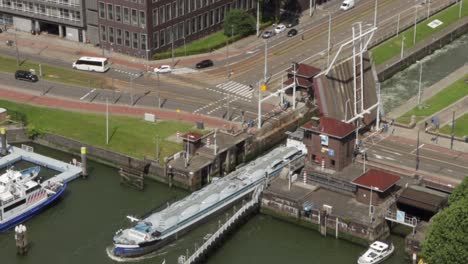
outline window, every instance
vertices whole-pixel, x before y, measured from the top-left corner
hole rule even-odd
[[[176,18],[178,16],[177,13],[177,7],[176,3],[178,2],[174,1],[172,4],[172,18]]]
[[[167,4],[166,7],[166,19],[164,20],[169,21],[171,18],[171,4]]]
[[[131,9],[132,23],[134,25],[138,25],[138,21],[137,10],[135,9]]]
[[[130,20],[129,15],[129,8],[125,7],[123,9],[123,22],[127,24],[129,24]]]
[[[122,16],[121,11],[121,7],[119,6],[115,6],[115,21],[117,22],[121,22]]]
[[[23,200],[16,202],[4,208],[4,211],[5,213],[13,209],[26,203],[26,199],[23,199]]]
[[[156,50],[159,46],[159,32],[157,31],[153,33],[153,39],[154,47]]]
[[[141,49],[146,51],[147,49],[147,35],[145,34],[141,34]]]
[[[122,45],[122,30],[120,29],[116,29],[116,44],[118,45]]]
[[[107,39],[106,27],[105,26],[101,26],[101,41],[105,42]]]
[[[172,32],[172,27],[168,27],[167,29],[166,27],[166,42],[167,44],[171,44],[173,39]]]
[[[316,159],[316,155],[314,154],[312,154],[312,161],[315,161]]]
[[[108,20],[112,20],[114,19],[113,16],[114,18],[113,11],[113,5],[111,4],[107,4],[107,16]]]
[[[335,160],[331,160],[331,166],[334,167],[335,167]]]
[[[179,39],[184,38],[184,23],[183,21],[179,23],[178,26],[178,35]]]
[[[109,28],[109,41],[110,43],[114,43],[114,28],[110,27]]]
[[[191,30],[190,23],[190,19],[187,19],[185,22],[185,36],[191,35],[190,34],[190,28]]]
[[[133,35],[133,46],[131,46],[135,49],[138,49],[138,43],[139,39],[137,38],[139,38],[138,33],[134,32]]]
[[[99,18],[105,19],[106,18],[105,9],[105,3],[101,2],[99,2]]]
[[[129,31],[125,31],[124,36],[125,45],[126,47],[130,47],[130,35]]]
[[[161,47],[165,45],[165,30],[161,30],[160,33],[160,44],[159,46]]]
[[[153,17],[152,20],[153,18],[153,26],[157,26],[159,23],[158,18],[159,20],[158,15],[158,8],[154,8],[156,9],[153,9],[152,13]]]
[[[178,0],[178,10],[177,15],[180,16],[184,15],[184,0]]]
[[[144,11],[140,11],[140,24],[142,28],[145,28],[146,24],[146,15]]]
[[[160,24],[164,23],[165,21],[165,10],[164,6],[163,6],[159,8],[159,14]]]

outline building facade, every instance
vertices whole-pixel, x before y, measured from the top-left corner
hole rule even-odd
[[[46,32],[50,34],[55,34],[70,40],[84,42],[86,41],[86,29],[84,11],[85,9],[84,0],[0,0],[0,16],[4,24],[7,21],[13,24],[13,27],[18,30],[37,33],[42,32]]]
[[[232,9],[238,8],[252,11],[256,5],[255,0],[132,0],[97,0],[97,11],[87,7],[87,14],[93,16],[97,15],[99,36],[99,43],[103,48],[117,52],[148,59],[155,53],[182,46],[189,42],[220,30],[226,14]]]

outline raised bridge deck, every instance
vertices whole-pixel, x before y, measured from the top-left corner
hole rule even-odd
[[[45,181],[46,184],[50,182],[53,183],[59,182],[66,183],[79,177],[82,172],[82,168],[79,166],[71,164],[48,157],[38,154],[33,152],[33,148],[28,146],[24,145],[20,148],[14,146],[8,145],[8,150],[9,154],[3,157],[0,157],[0,169],[11,165],[22,160],[30,162],[39,165],[43,167],[52,169],[61,172]]]

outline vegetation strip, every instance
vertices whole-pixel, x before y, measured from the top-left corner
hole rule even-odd
[[[397,36],[390,39],[372,49],[372,53],[374,62],[377,65],[383,64],[384,62],[401,53],[402,38],[405,37],[404,46],[404,50],[407,50],[415,45],[415,44],[420,42],[428,38],[435,33],[440,31],[459,20],[459,4],[456,4],[432,16],[428,19],[423,20],[417,25],[416,34],[416,43],[414,41],[414,27],[411,27]],[[443,23],[433,29],[427,25],[429,23],[437,19]],[[468,4],[465,3],[462,7],[462,11],[461,18],[468,16]]]
[[[167,156],[170,156],[182,149],[182,144],[171,141],[168,138],[176,135],[177,131],[182,135],[187,132],[191,131],[204,132],[193,129],[193,125],[188,123],[172,121],[164,121],[156,123],[151,123],[136,118],[120,116],[111,116],[109,120],[109,144],[106,146],[106,119],[104,114],[98,114],[75,112],[46,108],[10,102],[11,101],[0,100],[0,107],[7,109],[11,119],[21,122],[28,126],[29,136],[34,136],[39,135],[44,132],[48,132],[60,135],[86,143],[121,153],[137,158],[142,158],[145,156],[154,158],[156,154],[156,136],[160,137],[160,160]]]
[[[410,123],[412,114],[416,116],[416,122],[417,122],[434,114],[454,103],[464,97],[468,95],[467,85],[465,81],[468,77],[468,73],[466,75],[433,96],[425,101],[421,103],[421,107],[417,106],[415,107],[398,118],[397,117],[397,122],[406,124]]]
[[[467,113],[455,120],[454,134],[458,137],[463,137],[461,138],[468,136],[468,113]],[[441,129],[440,132],[446,134],[451,135],[452,131],[452,125],[448,124]]]

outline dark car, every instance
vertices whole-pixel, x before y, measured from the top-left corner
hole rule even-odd
[[[292,29],[288,31],[287,36],[290,37],[297,35],[298,31],[296,29]]]
[[[274,31],[269,30],[265,31],[262,35],[262,38],[267,39],[271,37],[276,33],[272,32]]]
[[[19,70],[18,69],[15,73],[15,79],[28,80],[26,81],[36,82],[38,81],[38,77],[34,74],[29,71]]]
[[[208,59],[209,60],[204,60],[196,64],[196,68],[199,69],[213,66],[214,65],[213,61]]]
[[[299,24],[299,19],[297,18],[290,18],[292,19],[288,19],[286,23],[286,27],[289,28],[291,28]]]

